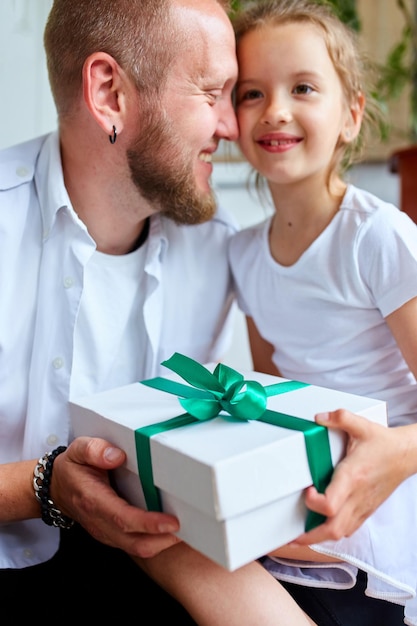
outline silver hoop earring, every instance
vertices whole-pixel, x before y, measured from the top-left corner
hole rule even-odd
[[[111,144],[115,144],[117,137],[117,133],[116,128],[113,124],[113,134],[111,135],[109,135],[109,140]]]

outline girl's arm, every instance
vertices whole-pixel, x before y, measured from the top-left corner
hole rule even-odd
[[[250,317],[246,317],[246,321],[249,341],[253,365],[253,369],[256,371],[277,376],[282,376],[272,360],[273,352],[274,350],[272,344],[263,339],[258,330],[252,318]]]
[[[301,609],[294,600],[275,578],[256,561],[231,572],[218,565],[182,542],[150,559],[133,558],[135,562],[166,591],[181,603],[199,626],[251,626],[258,624],[265,626],[310,626],[315,624]]]

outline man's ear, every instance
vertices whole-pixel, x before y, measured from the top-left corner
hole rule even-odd
[[[353,141],[358,135],[360,131],[364,113],[366,101],[364,94],[360,91],[354,103],[350,106],[344,126],[341,133],[342,140],[346,143]]]
[[[126,111],[126,95],[127,79],[126,75],[112,56],[103,52],[95,52],[86,59],[83,68],[83,96],[88,109],[93,117],[106,134],[111,135],[115,126],[119,135],[123,129],[123,123]]]

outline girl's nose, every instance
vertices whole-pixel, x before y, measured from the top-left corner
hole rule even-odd
[[[288,123],[292,120],[292,114],[289,108],[283,101],[272,100],[265,109],[264,113],[262,117],[262,123],[275,126]]]

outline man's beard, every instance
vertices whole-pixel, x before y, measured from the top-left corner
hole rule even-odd
[[[127,152],[128,161],[132,179],[143,197],[156,209],[179,224],[199,224],[212,218],[216,210],[216,199],[213,191],[203,192],[199,190],[194,179],[192,162],[181,149],[181,139],[173,133],[169,123],[161,111],[153,112],[148,115],[141,125],[141,131],[133,144]]]

